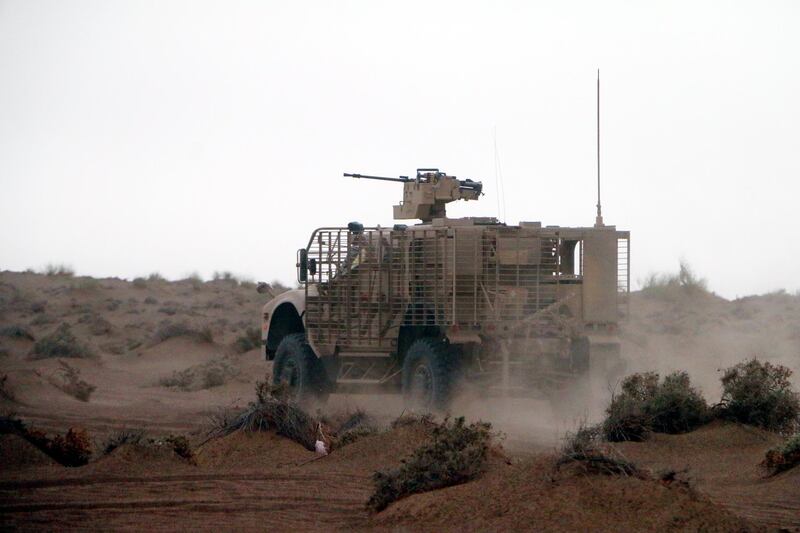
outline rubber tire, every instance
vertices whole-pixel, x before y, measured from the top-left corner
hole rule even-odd
[[[289,367],[294,367],[296,373],[294,386],[290,385],[290,402],[300,405],[308,405],[326,402],[329,394],[329,386],[323,365],[308,343],[304,333],[297,333],[284,336],[278,346],[274,360],[272,381],[273,385],[277,385],[290,376],[284,376]]]
[[[441,340],[433,338],[422,338],[414,341],[409,347],[404,358],[402,372],[402,390],[407,405],[412,408],[426,411],[446,409],[451,399],[456,379],[457,359],[454,355]],[[427,398],[419,398],[415,390],[415,378],[420,367],[424,368],[430,378],[430,391]]]

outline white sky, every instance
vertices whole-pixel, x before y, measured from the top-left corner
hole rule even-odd
[[[505,186],[506,221],[541,220],[544,224],[590,225],[594,222],[595,136],[595,68],[601,68],[603,205],[606,222],[632,231],[632,280],[652,272],[675,271],[682,257],[724,297],[800,287],[800,245],[797,207],[800,195],[800,2],[341,2],[0,1],[0,269],[40,268],[48,262],[71,264],[79,274],[131,277],[157,271],[170,278],[225,269],[256,279],[294,281],[295,250],[304,245],[314,227],[352,222],[391,224],[391,207],[401,196],[401,185],[342,178],[342,171],[384,175],[413,174],[416,167],[435,166],[460,177],[484,180],[486,195],[480,202],[449,207],[450,216],[497,216],[493,137],[495,127]]]

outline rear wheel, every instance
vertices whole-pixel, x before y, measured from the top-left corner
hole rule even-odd
[[[322,364],[307,342],[304,332],[285,336],[278,345],[274,362],[272,382],[275,386],[285,385],[289,392],[289,402],[306,405],[316,403],[323,403],[327,400],[329,389],[324,369]]]
[[[441,340],[429,338],[415,340],[409,347],[404,358],[402,377],[402,385],[404,397],[409,407],[424,411],[446,408],[452,396],[456,372],[457,362],[455,356]]]

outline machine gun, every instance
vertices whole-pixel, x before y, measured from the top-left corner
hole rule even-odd
[[[456,200],[477,200],[482,194],[482,183],[469,179],[461,180],[453,176],[449,176],[435,168],[422,168],[417,170],[416,178],[410,178],[406,176],[400,176],[396,178],[345,173],[345,177],[361,178],[404,183],[404,190],[403,199],[400,204],[393,206],[394,219],[419,219],[428,224],[435,218],[446,218],[446,204]]]

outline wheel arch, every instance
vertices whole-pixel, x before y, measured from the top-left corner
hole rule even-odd
[[[265,355],[268,360],[273,360],[279,344],[286,335],[305,332],[303,317],[305,309],[305,298],[302,290],[294,290],[281,294],[264,306],[263,313],[264,322],[262,328],[262,341],[265,346]]]

